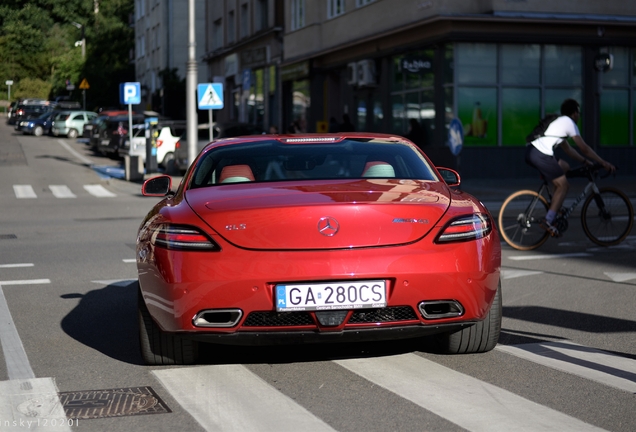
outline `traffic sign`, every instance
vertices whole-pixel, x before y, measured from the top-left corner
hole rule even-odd
[[[221,109],[224,107],[223,90],[223,83],[206,83],[204,84],[198,84],[197,91],[198,108],[204,110]]]
[[[126,105],[141,104],[141,91],[139,82],[129,82],[125,83],[120,83],[120,103]]]
[[[80,89],[85,90],[89,89],[90,87],[88,82],[85,77],[81,82],[79,86]]]

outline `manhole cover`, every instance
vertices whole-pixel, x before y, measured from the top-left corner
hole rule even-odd
[[[73,419],[87,419],[163,413],[170,413],[171,411],[167,406],[158,396],[151,387],[133,387],[116,389],[67,392],[60,392],[59,397],[67,417]]]

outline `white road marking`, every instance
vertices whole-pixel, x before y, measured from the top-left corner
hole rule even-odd
[[[125,263],[136,263],[136,259],[123,259],[122,261]]]
[[[64,141],[60,139],[59,138],[58,143],[61,145],[74,156],[82,162],[87,165],[90,166],[92,165],[92,161],[79,153],[72,148]]]
[[[622,357],[588,347],[568,342],[559,342],[547,342],[510,346],[498,345],[496,349],[536,363],[623,390],[636,394],[636,360]]]
[[[77,196],[72,192],[68,186],[64,185],[49,185],[49,188],[53,194],[56,198],[77,198]]]
[[[13,185],[14,192],[17,198],[20,199],[30,199],[37,198],[37,196],[31,185]]]
[[[18,380],[35,378],[35,376],[16,328],[2,289],[3,282],[0,282],[0,339],[7,369],[7,374],[10,380]]]
[[[608,276],[610,278],[615,282],[624,282],[632,279],[636,279],[636,273],[630,273],[610,272],[604,272],[604,274]]]
[[[15,268],[28,267],[32,267],[35,265],[32,263],[18,263],[14,264],[0,264],[0,268]]]
[[[578,431],[603,430],[572,417],[519,396],[513,393],[443,366],[414,354],[405,354],[387,357],[339,360],[336,363],[372,382],[470,431]]]
[[[156,370],[152,371],[161,383],[171,394],[207,431],[239,432],[255,431],[264,432],[273,431],[335,431],[330,426],[243,366],[239,365],[214,365],[210,366]]]
[[[42,284],[47,284],[51,283],[50,279],[35,279],[31,280],[16,280],[0,281],[0,286],[11,285],[21,285]]]
[[[0,430],[22,430],[68,432],[72,430],[71,425],[76,425],[73,420],[67,419],[58,395],[58,391],[53,378],[34,378],[27,379],[19,379],[0,382]]]
[[[532,260],[553,259],[575,257],[587,257],[593,255],[589,253],[580,252],[582,253],[568,253],[560,254],[538,255],[524,255],[512,256],[506,258],[516,261]]]
[[[543,272],[541,271],[537,271],[515,270],[508,270],[502,269],[501,271],[501,275],[502,279],[509,279],[527,276],[535,275],[539,274],[543,274]]]
[[[113,193],[104,188],[102,185],[84,185],[84,189],[90,193],[90,194],[95,196],[98,197],[116,197],[116,194]]]

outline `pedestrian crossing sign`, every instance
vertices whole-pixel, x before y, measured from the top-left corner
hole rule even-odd
[[[198,108],[204,110],[221,109],[224,107],[223,92],[223,83],[206,83],[204,84],[198,84],[197,91]]]

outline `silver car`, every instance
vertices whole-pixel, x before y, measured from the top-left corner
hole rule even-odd
[[[85,124],[97,117],[97,113],[90,111],[61,111],[54,119],[51,130],[52,134],[56,136],[64,135],[72,139],[77,138],[80,131],[83,131],[84,124]]]

